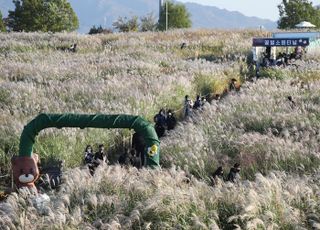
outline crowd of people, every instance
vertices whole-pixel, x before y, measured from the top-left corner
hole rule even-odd
[[[177,123],[177,118],[175,117],[175,113],[174,111],[170,109],[166,110],[162,107],[159,112],[154,116],[155,128],[157,134],[159,138],[165,136],[166,131],[174,129]],[[182,109],[183,109],[183,114],[182,112],[183,119],[186,119],[192,115],[194,111],[201,110],[205,105],[209,103],[206,98],[208,95],[204,96],[196,95],[196,97],[194,101],[188,96],[190,95],[185,95],[185,96]],[[240,85],[237,80],[238,79],[232,78],[229,82],[228,88],[222,93],[224,94],[215,94],[213,98],[213,99],[218,100],[219,100],[229,92],[234,91],[239,91],[240,89]]]
[[[144,167],[146,162],[145,149],[145,143],[144,139],[142,135],[138,133],[134,133],[132,137],[132,146],[124,151],[118,159],[118,163],[122,165],[130,165],[139,168]],[[155,130],[159,138],[163,137],[167,131],[174,129],[177,123],[177,119],[174,110],[161,108],[159,112],[155,115],[153,119],[155,123]],[[102,162],[108,162],[107,156],[108,157],[107,153],[105,152],[104,145],[100,144],[97,152],[94,153],[93,149],[91,145],[87,145],[84,152],[84,164],[88,166],[91,175],[93,175],[95,170]],[[183,108],[183,118],[185,119],[192,115],[195,110],[200,110],[208,103],[206,97],[204,96],[197,95],[194,102],[190,98],[187,94],[184,99]],[[239,175],[240,168],[238,164],[235,164],[231,170],[226,180],[233,182],[235,182],[236,177]],[[227,92],[229,91],[238,90],[237,84],[237,80],[233,78],[230,80],[229,85]],[[213,181],[223,176],[223,170],[220,166],[213,175]],[[218,100],[220,99],[221,95],[216,95],[215,99]]]
[[[197,95],[195,100],[194,102],[190,99],[189,95],[186,95],[185,97],[183,110],[184,118],[186,118],[191,115],[193,110],[200,110],[207,102],[206,98],[203,96]]]
[[[130,148],[125,149],[123,153],[118,158],[117,162],[122,165],[130,165],[138,168],[142,168],[145,164],[146,160],[145,157],[145,141],[142,135],[138,133],[134,133],[132,137],[132,144]],[[95,153],[91,145],[87,145],[84,151],[83,162],[89,169],[91,175],[93,175],[97,167],[103,162],[109,163],[108,155],[103,144],[100,144],[97,151]]]
[[[133,136],[132,148],[129,149],[119,156],[118,163],[124,165],[140,168],[144,166],[145,159],[144,150],[145,149],[143,137],[136,132]],[[103,162],[108,162],[107,155],[104,148],[104,144],[100,144],[97,152],[94,153],[93,149],[91,145],[87,145],[84,152],[84,164],[87,165],[91,175],[93,175],[97,167]],[[230,170],[227,176],[225,178],[223,167],[219,166],[217,170],[212,174],[211,178],[212,186],[214,186],[220,182],[218,181],[228,181],[234,183],[240,180],[240,164],[236,163]]]
[[[278,66],[282,66],[284,67],[289,65],[292,64],[290,61],[295,60],[301,60],[305,51],[304,50],[301,46],[296,46],[294,52],[290,53],[283,52],[279,52],[275,59],[273,58],[271,58],[271,48],[269,47],[267,47],[266,51],[263,55],[261,66],[263,67]]]
[[[85,149],[84,156],[84,165],[85,163],[88,167],[91,174],[92,175],[94,174],[95,168],[97,168],[102,162],[106,162],[107,160],[107,154],[105,151],[104,145],[102,144],[101,143],[98,147],[98,151],[94,153],[91,145],[87,145]]]
[[[159,112],[159,113],[154,116],[155,128],[157,134],[159,138],[160,138],[165,135],[166,130],[170,130],[174,129],[177,123],[177,120],[173,111],[170,109],[166,111],[165,109],[161,108]]]

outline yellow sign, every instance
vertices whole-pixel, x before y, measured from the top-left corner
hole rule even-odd
[[[158,146],[154,144],[153,146],[152,144],[152,146],[148,148],[148,155],[152,157],[156,154],[157,154],[158,150]]]

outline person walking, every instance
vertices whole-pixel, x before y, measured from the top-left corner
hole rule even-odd
[[[240,165],[239,163],[235,163],[233,167],[231,168],[227,178],[227,181],[229,181],[233,183],[234,183],[240,179]]]
[[[177,121],[172,111],[173,110],[168,110],[167,115],[166,123],[167,127],[167,130],[171,130],[175,128]]]
[[[191,99],[190,99],[188,95],[185,96],[184,107],[184,117],[186,118],[191,115],[191,112],[193,107],[193,103]]]

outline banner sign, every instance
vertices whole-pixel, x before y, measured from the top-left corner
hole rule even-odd
[[[253,46],[256,47],[260,46],[264,47],[273,46],[308,46],[309,44],[309,38],[253,38]]]

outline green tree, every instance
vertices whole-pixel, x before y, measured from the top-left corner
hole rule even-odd
[[[2,17],[2,14],[0,10],[0,32],[5,32],[6,30]]]
[[[91,27],[89,32],[88,34],[90,35],[99,34],[103,33],[101,34],[107,34],[112,33],[112,30],[110,29],[103,28],[101,25],[97,27],[94,25],[95,26]]]
[[[191,24],[190,14],[187,10],[184,4],[177,3],[177,4],[174,3],[169,0],[168,1],[167,3],[165,2],[161,9],[160,17],[158,23],[158,29],[161,30],[165,30],[166,28],[166,14],[168,11],[168,29],[175,28],[187,28],[191,27],[192,23]],[[168,9],[166,11],[166,7],[167,5]]]
[[[9,11],[8,22],[8,27],[15,31],[21,31],[23,30],[27,32],[34,31],[42,31],[46,32],[51,31],[51,32],[70,31],[76,30],[79,26],[79,22],[77,16],[73,10],[70,4],[67,0],[13,0],[15,7],[15,11]]]
[[[317,26],[318,27],[320,27],[320,10],[313,7],[312,3],[308,0],[282,0],[282,3],[278,6],[280,18],[278,22],[278,28],[283,29],[294,28],[294,26],[302,21],[308,21]]]
[[[126,17],[119,17],[118,20],[113,23],[113,27],[119,31],[122,32],[137,32],[139,28],[138,19],[138,17],[136,16],[134,16],[130,19],[129,19]]]
[[[147,14],[147,15],[140,18],[140,31],[144,32],[147,31],[154,31],[156,29],[157,25],[156,19],[154,15],[152,14],[154,13],[151,13]]]

